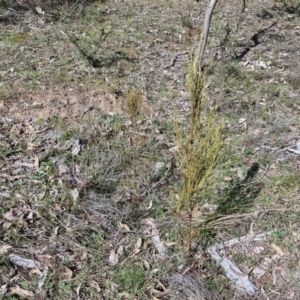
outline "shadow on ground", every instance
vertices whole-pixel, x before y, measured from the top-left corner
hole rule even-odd
[[[259,164],[254,162],[249,169],[246,176],[243,180],[239,180],[233,187],[229,187],[225,192],[223,196],[224,199],[218,207],[214,215],[214,218],[218,218],[222,216],[235,214],[240,213],[244,213],[250,209],[254,204],[255,200],[263,187],[263,183],[253,181],[254,177],[255,177],[259,170]]]

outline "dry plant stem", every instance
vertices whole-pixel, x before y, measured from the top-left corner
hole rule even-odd
[[[200,65],[202,64],[205,50],[206,48],[209,32],[211,21],[212,15],[216,6],[216,5],[218,2],[218,0],[211,0],[209,4],[205,15],[204,26],[204,35],[202,47],[200,57]],[[246,4],[246,0],[243,0],[242,13],[245,11]],[[239,21],[237,25],[237,31],[239,26],[240,21]]]
[[[218,1],[219,0],[211,0],[208,7],[205,15],[204,28],[204,38],[202,47],[201,51],[200,60],[200,64],[202,63],[206,46],[208,37],[211,20],[214,9]]]

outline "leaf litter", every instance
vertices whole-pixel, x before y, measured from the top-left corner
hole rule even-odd
[[[77,298],[86,297],[92,289],[102,296],[109,290],[106,283],[122,261],[125,267],[141,262],[149,274],[156,269],[161,278],[154,281],[153,298],[161,299],[173,291],[177,291],[180,299],[200,299],[206,289],[202,278],[193,274],[193,267],[185,274],[162,274],[161,258],[167,264],[173,257],[167,246],[177,244],[164,233],[172,230],[169,226],[164,227],[167,212],[159,210],[162,201],[165,206],[169,198],[163,190],[171,172],[166,173],[159,185],[148,185],[145,179],[138,178],[142,189],[140,203],[143,212],[155,217],[145,219],[146,233],[142,236],[141,224],[132,214],[133,207],[124,204],[125,184],[117,179],[119,157],[112,155],[113,136],[116,130],[112,124],[118,114],[127,119],[124,97],[129,86],[138,85],[145,94],[149,109],[145,114],[149,122],[141,123],[141,128],[150,139],[148,147],[156,147],[162,151],[152,162],[142,161],[150,169],[155,168],[157,174],[164,169],[165,161],[171,161],[170,148],[172,144],[166,136],[163,125],[157,126],[155,118],[171,119],[175,108],[184,119],[189,109],[185,84],[184,69],[188,62],[188,54],[199,33],[197,20],[193,31],[181,26],[178,18],[187,3],[176,1],[168,8],[148,1],[140,1],[138,13],[129,4],[106,4],[97,11],[106,22],[110,18],[130,28],[132,44],[126,45],[125,36],[105,40],[101,43],[109,48],[118,48],[118,42],[122,40],[129,56],[120,62],[117,57],[109,61],[110,52],[100,58],[108,63],[101,69],[93,68],[84,57],[78,56],[78,49],[60,32],[66,29],[61,23],[47,23],[48,10],[39,7],[38,15],[28,11],[18,20],[21,31],[27,26],[29,31],[28,36],[16,31],[18,27],[1,24],[1,38],[10,42],[5,46],[10,55],[2,52],[0,109],[1,113],[1,150],[0,191],[2,216],[3,242],[0,253],[8,258],[19,252],[17,261],[22,262],[17,271],[21,277],[12,278],[12,283],[8,286],[9,270],[4,268],[0,280],[6,283],[1,286],[1,292],[26,298],[35,298],[49,288],[45,284],[47,276],[68,282],[77,281],[73,288]],[[268,84],[282,84],[280,93],[286,93],[289,88],[289,79],[296,88],[288,94],[295,110],[299,112],[296,99],[300,96],[297,86],[298,66],[287,46],[293,47],[294,36],[285,20],[281,19],[279,25],[269,29],[269,50],[262,42],[240,64],[250,74],[272,76]],[[257,119],[254,131],[251,116],[239,111],[240,103],[249,103],[250,110],[257,104],[250,99],[238,99],[235,109],[238,117],[229,130],[255,133],[256,141],[247,135],[241,154],[252,143],[258,143],[257,154],[263,157],[268,147],[276,150],[280,160],[295,162],[294,154],[299,150],[290,147],[295,145],[288,141],[297,130],[297,123],[289,124],[287,132],[282,131],[285,138],[273,139],[269,122],[281,124],[282,118],[293,119],[293,114],[281,103],[283,98],[275,98],[276,106],[272,106],[267,94],[258,99],[261,107],[271,107],[270,120]],[[285,248],[266,242],[254,247],[249,253],[267,262],[258,271],[260,279],[268,281],[271,273],[274,293],[265,288],[266,292],[278,298],[276,288],[287,298],[297,294],[297,289],[285,294],[280,289],[284,284],[287,255]],[[32,253],[43,266],[43,282],[39,279],[40,291],[33,291],[31,281],[23,267]],[[112,172],[93,174],[95,170],[106,168],[104,160],[93,161],[88,159],[83,162],[91,168],[84,169],[78,159],[90,146],[89,158],[102,151],[110,159]],[[236,40],[254,33],[253,20],[256,8],[253,4],[245,16],[244,28],[237,33]],[[216,92],[220,107],[236,100],[229,90]],[[279,33],[287,38],[273,53],[274,38]],[[148,26],[146,39],[141,39],[141,34],[135,25],[141,22]],[[102,179],[116,179],[116,192],[100,183],[106,181]],[[105,146],[100,150],[93,146],[96,134],[106,138],[101,141]],[[216,29],[212,34],[211,45],[215,45],[222,36]],[[236,12],[224,1],[222,9],[229,16]],[[192,15],[199,11],[199,3],[193,3],[193,9],[188,9]],[[84,36],[82,28],[70,20],[70,24],[79,29],[78,36]],[[11,236],[25,236],[25,242],[16,242]],[[270,266],[276,262],[282,262],[283,267],[277,266],[270,274]],[[213,46],[207,56],[212,56],[219,51],[217,46]],[[265,250],[271,248],[277,254],[266,257]],[[37,47],[36,38],[43,45],[49,44],[51,48]],[[298,198],[297,189],[286,202]],[[22,289],[20,284],[29,284],[30,290]],[[293,228],[293,239],[298,235],[297,228]],[[156,132],[156,139],[148,134],[152,130]],[[285,115],[278,113],[278,106],[285,111]],[[128,177],[122,167],[121,178]],[[117,299],[112,290],[109,299]],[[127,13],[133,19],[125,22]],[[174,20],[159,19],[174,16]],[[250,96],[249,89],[242,97]],[[259,20],[267,27],[267,20]],[[122,128],[122,133],[126,138],[126,129]],[[99,185],[96,191],[90,185]],[[76,280],[78,274],[84,279]],[[104,81],[99,87],[99,78]],[[280,151],[287,146],[289,151]],[[161,27],[173,22],[172,26]],[[233,175],[226,177],[233,181]],[[49,290],[49,297],[55,297]],[[60,286],[57,291],[64,293]],[[277,61],[276,50],[280,54]],[[62,262],[68,266],[61,267]],[[66,62],[66,68],[61,66]]]

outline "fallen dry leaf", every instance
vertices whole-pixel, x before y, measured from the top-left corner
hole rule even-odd
[[[253,253],[258,254],[262,252],[263,250],[264,252],[264,248],[260,246],[256,247],[253,248]]]
[[[178,243],[174,242],[165,242],[165,245],[169,248],[176,245]]]
[[[300,240],[300,233],[296,232],[293,231],[292,234],[294,238],[295,243],[296,242]]]
[[[76,291],[76,293],[78,297],[77,299],[80,300],[80,289],[82,284],[81,283],[77,286]]]
[[[167,292],[167,289],[161,281],[157,279],[154,279],[155,282],[166,292]]]
[[[119,222],[119,227],[120,229],[124,229],[126,232],[130,232],[130,227],[126,224],[122,224],[124,223]]]
[[[159,295],[164,296],[165,294],[165,292],[163,292],[152,287],[149,289],[150,294],[155,294],[159,296]],[[155,297],[154,297],[151,299],[159,299]]]
[[[121,298],[119,299],[124,299],[122,298],[126,299],[130,299],[131,295],[129,293],[123,292],[121,293],[120,293],[117,295]]]
[[[257,128],[253,130],[253,134],[256,136],[260,134],[260,129],[257,129]]]
[[[53,256],[47,255],[45,256],[44,257],[44,263],[45,263],[47,267],[52,268],[53,268],[53,264],[52,266],[50,259],[54,257],[51,257]]]
[[[0,295],[5,295],[7,292],[7,284],[5,284],[1,286],[0,289]]]
[[[131,258],[133,257],[141,251],[140,246],[141,248],[142,240],[143,239],[139,238],[136,243],[134,247],[133,254],[129,257]]]
[[[73,274],[72,270],[67,267],[65,267],[65,272],[60,275],[60,279],[63,281],[68,281],[72,279],[73,275]]]
[[[86,251],[83,251],[81,255],[80,254],[80,259],[81,261],[86,260],[86,259],[88,255]]]
[[[118,248],[117,253],[118,257],[122,255],[124,250],[124,248],[121,244]]]
[[[31,291],[26,290],[21,288],[18,286],[14,287],[11,287],[9,290],[9,294],[12,295],[16,295],[22,298],[34,298],[34,293]]]
[[[100,293],[101,289],[99,285],[96,281],[92,280],[93,281],[88,282],[88,286],[89,286],[96,289],[97,292]]]
[[[80,141],[78,140],[73,140],[73,142],[72,155],[76,156],[80,151],[81,149]]]
[[[142,238],[139,238],[136,243],[134,247],[134,249],[138,250],[138,248],[139,250],[142,244]]]
[[[10,209],[10,211],[4,214],[4,219],[11,221],[14,220],[18,220],[19,217],[17,216],[16,215],[14,211],[15,210]]]
[[[75,189],[70,190],[70,194],[73,199],[73,204],[75,205],[77,202],[79,196],[79,192],[78,192],[77,188],[73,188]]]
[[[146,269],[146,270],[150,270],[150,265],[148,261],[144,259],[143,262]]]
[[[40,157],[36,156],[34,158],[34,165],[37,169],[39,166],[39,158]]]
[[[7,244],[5,244],[1,246],[0,249],[0,256],[1,256],[8,252],[8,250],[12,248],[13,247]]]
[[[114,249],[113,248],[110,252],[109,259],[109,263],[113,266],[117,264],[118,262],[118,258],[116,254]]]
[[[281,256],[285,256],[285,254],[283,250],[278,246],[272,243],[271,246],[274,251],[279,255]]]
[[[231,179],[233,178],[226,176],[223,178],[225,182],[229,182],[233,180]]]
[[[37,274],[41,276],[42,276],[43,273],[37,268],[33,269],[29,272],[32,274]]]

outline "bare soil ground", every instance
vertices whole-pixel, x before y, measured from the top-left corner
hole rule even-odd
[[[299,155],[295,151],[299,142],[300,84],[300,10],[298,2],[251,1],[241,15],[242,1],[220,1],[215,12],[205,58],[206,90],[209,99],[216,102],[218,116],[225,124],[224,143],[215,175],[215,186],[207,196],[208,206],[195,217],[195,221],[223,199],[218,208],[222,215],[235,215],[229,227],[225,223],[218,228],[201,234],[194,242],[198,245],[192,258],[187,258],[176,237],[176,218],[172,212],[171,192],[180,185],[180,176],[174,159],[173,122],[174,113],[183,123],[189,116],[189,101],[186,80],[191,51],[200,39],[206,1],[171,0],[165,1],[125,0],[121,2],[92,1],[83,5],[80,1],[61,6],[40,2],[40,10],[20,0],[19,5],[0,3],[0,238],[0,299],[300,299]],[[256,287],[256,296],[249,297],[238,291],[206,251],[210,245],[246,235],[251,231],[255,234],[270,232],[268,240],[258,242],[252,241],[225,250],[222,254],[233,261],[250,279]],[[133,128],[126,105],[126,97],[132,89],[138,90],[144,100],[138,128]],[[152,241],[147,225],[150,219],[155,223],[168,250],[167,258],[161,256]],[[12,255],[34,260],[36,265],[29,268],[27,262],[17,264]],[[256,276],[252,270],[262,264],[263,273]]]

